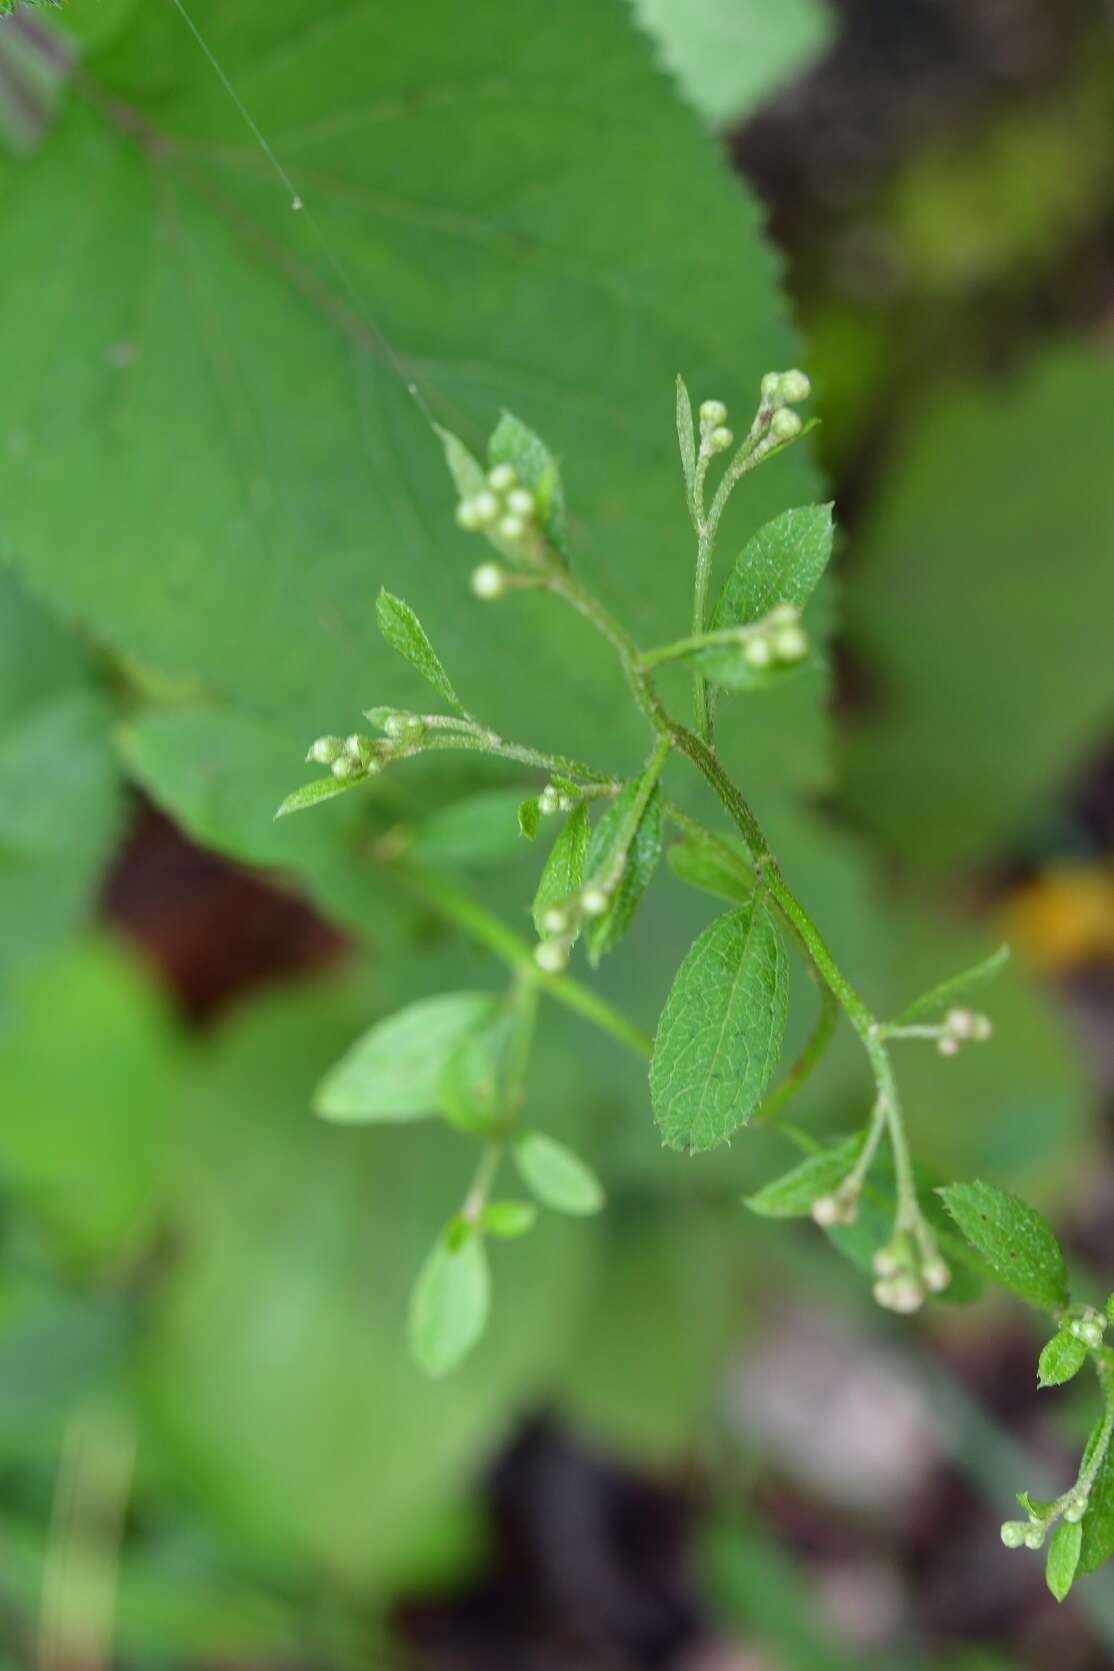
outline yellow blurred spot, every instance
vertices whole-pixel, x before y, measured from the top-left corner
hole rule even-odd
[[[1031,966],[1052,973],[1062,973],[1089,964],[1114,961],[1114,871],[1104,864],[1078,864],[1053,867],[1017,888],[1007,900],[1004,909],[1004,931],[1019,957]]]

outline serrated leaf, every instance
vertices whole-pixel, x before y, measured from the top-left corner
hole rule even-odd
[[[529,1232],[537,1222],[537,1209],[532,1203],[515,1200],[500,1200],[487,1203],[481,1213],[479,1221],[480,1227],[484,1232],[502,1239],[515,1239]]]
[[[531,841],[535,839],[540,823],[541,815],[538,797],[531,797],[521,801],[517,810],[518,827],[522,836]]]
[[[744,1199],[744,1204],[752,1211],[762,1216],[781,1218],[808,1216],[813,1202],[820,1196],[831,1192],[846,1178],[860,1152],[864,1138],[860,1131],[817,1154],[811,1155],[785,1174],[762,1187],[757,1193]]]
[[[462,440],[452,432],[436,423],[434,428],[442,444],[449,469],[461,500],[472,497],[486,486],[485,470]]]
[[[585,803],[579,803],[568,816],[552,846],[541,874],[532,907],[533,920],[539,935],[545,934],[543,920],[547,911],[561,904],[581,888],[591,832],[588,810]]]
[[[764,903],[754,898],[747,907],[719,918],[698,937],[679,969],[659,1021],[650,1071],[651,1096],[656,1120],[668,1146],[697,1153],[727,1140],[750,1116],[777,1066],[784,1036],[788,999],[787,959],[777,927]]]
[[[690,397],[682,376],[678,374],[676,381],[676,426],[684,480],[688,498],[691,503],[694,489],[696,462],[696,444],[692,406]]]
[[[441,1073],[457,1044],[493,1015],[497,1002],[489,993],[464,991],[420,1000],[377,1023],[359,1038],[319,1084],[314,1101],[315,1113],[337,1122],[391,1122],[415,1120],[438,1110]]]
[[[286,796],[274,814],[275,820],[301,810],[314,806],[365,784],[369,779],[360,777],[345,779],[340,779],[330,775],[307,783]]]
[[[437,1106],[448,1120],[462,1129],[476,1132],[489,1130],[504,1112],[504,1079],[508,1049],[514,1022],[506,1006],[498,1005],[488,1011],[455,1042],[444,1061],[437,1083]]]
[[[1083,1530],[1082,1522],[1073,1522],[1063,1518],[1057,1523],[1050,1539],[1046,1560],[1045,1575],[1048,1588],[1057,1601],[1062,1602],[1070,1591],[1080,1559]]]
[[[1087,1509],[1082,1522],[1083,1532],[1077,1571],[1081,1575],[1090,1573],[1105,1563],[1114,1552],[1114,1449],[1107,1442],[1107,1449],[1091,1486]],[[1084,1467],[1102,1440],[1106,1416],[1105,1411],[1093,1427],[1083,1458]]]
[[[685,884],[736,904],[745,904],[753,892],[755,878],[744,843],[732,836],[704,839],[687,835],[683,840],[671,844],[665,853],[671,870]]]
[[[949,1007],[967,997],[969,993],[996,977],[1007,966],[1011,955],[1009,945],[1004,943],[985,959],[959,974],[943,981],[909,1005],[898,1017],[896,1024],[906,1025],[918,1020],[940,1014]]]
[[[1087,1356],[1087,1349],[1084,1342],[1063,1328],[1047,1342],[1041,1352],[1038,1362],[1038,1386],[1042,1388],[1059,1385],[1071,1379],[1083,1365]]]
[[[726,581],[709,623],[710,630],[751,624],[767,616],[780,602],[803,608],[816,587],[830,558],[833,540],[832,504],[828,503],[788,510],[764,525],[745,545]],[[735,647],[705,650],[691,660],[707,678],[733,690],[760,690],[793,670],[789,667],[752,668]]]
[[[407,603],[382,588],[376,601],[376,618],[382,638],[459,714],[467,714],[416,614]]]
[[[438,810],[414,830],[410,852],[424,863],[440,865],[480,866],[503,863],[518,850],[520,835],[519,821],[520,793],[515,790],[490,790],[479,792]]]
[[[980,1182],[947,1185],[938,1192],[952,1218],[1001,1284],[1044,1311],[1053,1311],[1069,1303],[1068,1275],[1060,1246],[1050,1226],[1037,1211],[1012,1194]]]
[[[527,1132],[517,1138],[512,1149],[514,1163],[523,1181],[542,1204],[561,1212],[574,1215],[589,1215],[601,1210],[605,1200],[603,1188],[591,1168],[565,1145],[541,1133]]]
[[[483,1238],[473,1232],[459,1241],[447,1231],[439,1237],[417,1279],[411,1298],[408,1334],[411,1353],[418,1364],[431,1378],[440,1378],[456,1367],[476,1345],[485,1329],[490,1309],[490,1275]]]
[[[563,491],[558,466],[550,451],[537,435],[512,413],[504,411],[489,443],[489,461],[492,466],[507,462],[515,468],[521,481],[535,496],[538,523],[558,551],[564,552],[568,546]]]
[[[609,907],[602,916],[589,920],[584,929],[590,963],[594,966],[617,944],[627,930],[639,903],[653,876],[660,858],[662,843],[662,812],[660,792],[655,784],[647,802],[635,834],[630,843],[621,879],[613,890]],[[588,883],[608,874],[629,823],[634,804],[642,792],[642,779],[637,777],[624,786],[593,830],[584,867],[585,878]]]

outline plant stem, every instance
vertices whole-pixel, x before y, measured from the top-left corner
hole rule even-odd
[[[642,652],[639,658],[640,667],[650,669],[664,662],[679,660],[704,649],[725,646],[742,647],[748,639],[760,636],[767,626],[767,622],[762,621],[744,625],[736,625],[709,631],[697,629],[688,637]],[[695,729],[703,741],[709,740],[698,723]],[[704,680],[697,674],[702,686]]]
[[[703,517],[703,477],[700,481],[700,501],[696,506],[698,538],[694,582],[692,633],[690,640],[679,642],[690,646],[704,635],[706,619],[707,594],[711,570],[714,534],[709,532]],[[705,742],[711,742],[711,715],[706,681],[700,670],[696,668],[693,675],[694,719],[696,733]],[[664,652],[649,652],[641,658],[644,666],[652,665],[655,660],[675,659],[668,652],[678,650],[678,645],[664,647]]]

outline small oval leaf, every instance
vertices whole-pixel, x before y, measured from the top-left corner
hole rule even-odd
[[[483,1240],[475,1231],[459,1239],[446,1230],[438,1239],[419,1274],[411,1296],[408,1333],[411,1352],[418,1365],[432,1378],[442,1377],[458,1365],[482,1337],[490,1310],[490,1276]]]
[[[497,1012],[497,1001],[489,993],[458,992],[421,1000],[375,1024],[356,1041],[319,1084],[314,1102],[315,1113],[336,1122],[409,1121],[435,1112],[439,1106],[440,1079],[446,1063],[459,1044]]]
[[[543,1134],[530,1132],[520,1135],[513,1147],[513,1159],[523,1181],[540,1202],[552,1209],[574,1215],[587,1215],[599,1211],[605,1200],[603,1188],[593,1171],[568,1147]]]

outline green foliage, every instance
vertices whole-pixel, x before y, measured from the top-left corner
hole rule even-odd
[[[490,1277],[483,1237],[470,1227],[450,1226],[442,1233],[421,1270],[413,1292],[409,1318],[409,1339],[413,1357],[431,1378],[440,1378],[459,1365],[483,1335],[490,1309]]]
[[[1049,1590],[1058,1602],[1063,1601],[1070,1590],[1079,1563],[1083,1530],[1082,1524],[1061,1519],[1056,1526],[1050,1540],[1046,1560],[1046,1580]]]
[[[592,832],[587,805],[582,802],[572,809],[558,833],[541,874],[532,907],[535,926],[539,934],[544,933],[544,919],[547,911],[563,905],[572,895],[578,892],[584,879],[585,864]]]
[[[981,1182],[952,1184],[938,1191],[950,1215],[999,1282],[1039,1309],[1054,1312],[1069,1302],[1068,1281],[1063,1255],[1055,1235],[1042,1216],[1014,1195]]]
[[[451,866],[484,866],[503,863],[518,850],[522,834],[519,817],[521,798],[519,790],[489,790],[470,795],[442,808],[419,824],[414,833],[409,852],[423,863]]]
[[[584,1161],[566,1146],[540,1132],[525,1132],[515,1140],[512,1150],[513,1159],[523,1181],[542,1204],[560,1212],[576,1215],[593,1214],[604,1206],[604,1192],[598,1180]]]
[[[702,833],[693,833],[669,846],[666,856],[671,869],[678,879],[690,886],[737,904],[746,903],[754,890],[755,880],[744,843],[729,836],[711,839]]]
[[[764,902],[754,898],[747,907],[718,919],[699,936],[680,967],[660,1019],[652,1059],[650,1085],[655,1117],[666,1145],[696,1153],[726,1141],[754,1110],[778,1063],[784,1034],[788,1000],[788,980],[785,954],[778,930]]]
[[[373,1121],[410,1121],[434,1113],[439,1107],[442,1076],[457,1047],[494,1013],[494,1001],[490,993],[458,992],[418,1001],[373,1026],[357,1040],[320,1083],[313,1101],[316,1112],[328,1120],[347,1123]]]
[[[1046,1344],[1041,1352],[1038,1363],[1038,1385],[1042,1388],[1059,1385],[1073,1378],[1083,1366],[1087,1357],[1087,1349],[1083,1341],[1065,1329],[1060,1329]]]
[[[1080,1576],[1096,1570],[1114,1554],[1114,1461],[1108,1428],[1109,1412],[1107,1407],[1092,1431],[1082,1460],[1085,1468],[1098,1445],[1105,1444],[1102,1458],[1090,1488],[1087,1509],[1082,1521],[1082,1538],[1076,1570]]]
[[[467,1131],[482,1132],[492,1128],[503,1111],[506,1070],[514,1019],[508,1010],[489,1002],[474,1020],[467,1024],[451,1045],[437,1074],[435,1093],[438,1108],[450,1122]]]
[[[824,0],[787,0],[772,9],[761,0],[688,0],[683,9],[667,0],[635,0],[635,12],[642,26],[657,42],[665,65],[676,77],[682,92],[708,121],[719,124],[738,121],[819,56],[831,37],[832,20]]]
[[[404,601],[381,588],[376,601],[376,618],[383,640],[399,654],[452,709],[461,714],[465,712],[447,674],[415,612]]]
[[[801,609],[815,591],[830,558],[833,541],[832,505],[805,506],[785,512],[758,530],[740,552],[712,613],[710,628],[714,631],[759,621],[778,605],[787,603]],[[708,678],[729,689],[751,690],[764,688],[780,675],[776,668],[756,669],[734,650],[708,649],[694,659]]]
[[[515,1200],[500,1200],[486,1203],[479,1217],[479,1227],[485,1233],[504,1239],[515,1239],[529,1232],[537,1222],[537,1210],[531,1203]]]
[[[746,1198],[745,1205],[758,1215],[775,1218],[802,1217],[808,1215],[815,1200],[820,1196],[831,1192],[847,1177],[862,1147],[863,1134],[859,1133],[846,1138],[816,1154],[812,1154],[791,1170]]]
[[[634,779],[623,788],[594,828],[585,861],[584,876],[589,884],[611,878],[619,864],[618,880],[609,888],[610,900],[604,913],[588,921],[585,933],[590,963],[595,967],[626,933],[634,914],[656,870],[662,849],[662,818],[661,797],[656,785],[652,787],[632,837],[629,833],[630,820],[636,805],[645,794],[642,779]]]
[[[557,463],[541,439],[513,414],[505,411],[490,438],[488,454],[490,465],[510,464],[514,468],[520,481],[534,494],[539,524],[556,549],[563,552],[567,544],[566,520],[563,490]]]
[[[987,957],[971,968],[940,983],[907,1007],[897,1018],[896,1025],[905,1025],[938,1015],[950,1006],[993,979],[1007,966],[1010,958],[1010,947],[1003,944]]]

